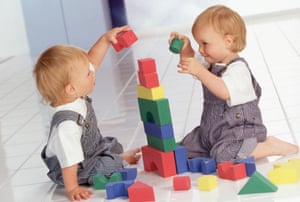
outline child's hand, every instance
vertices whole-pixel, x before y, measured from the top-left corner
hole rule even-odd
[[[182,58],[180,59],[180,63],[177,65],[179,69],[178,72],[181,73],[187,73],[192,75],[196,77],[197,77],[198,73],[199,75],[200,68],[203,68],[203,65],[198,61],[194,58],[192,57],[188,58]]]
[[[104,36],[108,42],[116,44],[114,43],[117,43],[117,39],[116,38],[119,33],[125,31],[130,30],[129,26],[128,25],[124,25],[126,26],[118,27],[114,28],[104,34]]]
[[[73,201],[77,201],[89,199],[92,194],[92,192],[88,189],[84,187],[78,186],[72,190],[71,191],[67,193],[70,200]]]
[[[140,153],[139,155],[140,151],[140,148],[136,148],[131,150],[130,150],[120,154],[121,157],[130,164],[136,164],[141,157]]]
[[[169,44],[171,44],[173,39],[176,37],[182,40],[183,40],[184,44],[181,50],[180,55],[182,57],[193,57],[194,55],[194,51],[191,46],[190,41],[188,37],[184,35],[182,35],[176,32],[172,32],[170,35],[168,40]]]

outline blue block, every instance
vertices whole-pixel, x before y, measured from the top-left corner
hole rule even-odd
[[[173,129],[172,124],[162,125],[161,126],[154,123],[148,122],[143,122],[144,126],[144,130],[147,135],[151,135],[161,139],[166,139],[174,137],[174,133]]]
[[[246,167],[246,173],[248,177],[251,177],[252,175],[256,170],[256,166],[254,157],[250,157],[245,159],[244,159],[234,162],[237,163],[244,163]]]
[[[216,163],[214,159],[208,158],[209,159],[202,160],[201,165],[202,173],[204,174],[208,174],[216,172]]]
[[[198,158],[189,159],[188,162],[190,172],[200,172],[204,174],[208,174],[211,173],[216,172],[216,164],[214,159],[202,157],[196,157]]]
[[[131,180],[135,180],[137,176],[137,168],[124,168],[126,169],[122,169],[117,171],[116,172],[120,173],[123,181]]]
[[[175,160],[176,166],[176,170],[177,174],[181,174],[182,173],[187,172],[189,171],[188,166],[188,155],[186,147],[178,145],[177,145],[175,150],[174,151]]]
[[[128,187],[131,186],[134,182],[133,180],[129,180],[127,181],[114,182],[108,183],[106,185],[106,192],[107,198],[108,200],[120,197],[128,197]]]
[[[190,172],[202,172],[202,166],[201,164],[203,160],[208,159],[203,157],[202,157],[199,157],[191,159],[188,160],[188,164]]]

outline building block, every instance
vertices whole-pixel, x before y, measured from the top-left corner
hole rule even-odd
[[[163,139],[173,138],[174,137],[174,133],[173,126],[172,124],[160,125],[162,126],[149,122],[143,122],[144,127],[144,131],[147,135],[151,135],[158,138]]]
[[[199,177],[197,181],[198,182],[198,186],[199,190],[208,191],[209,191],[216,188],[217,186],[217,177],[214,175],[204,175],[206,176]]]
[[[153,187],[139,181],[136,181],[135,183],[128,188],[128,192],[129,200],[131,202],[144,202],[155,201],[155,197]]]
[[[200,172],[204,174],[209,174],[215,172],[216,172],[216,163],[214,159],[202,157],[198,157],[196,158],[190,159],[188,160],[189,170],[192,172]]]
[[[149,146],[143,146],[141,149],[142,153],[144,168],[144,170],[148,172],[153,171],[158,171],[158,174],[163,177],[168,177],[176,175],[176,170],[174,154],[171,150],[171,152],[162,152],[156,149]]]
[[[188,155],[186,147],[178,145],[177,144],[175,151],[174,149],[174,154],[176,166],[176,170],[177,174],[181,174],[182,173],[187,172],[189,171],[188,164]]]
[[[248,194],[267,193],[272,192],[276,192],[278,189],[278,187],[271,182],[261,174],[257,171],[255,171],[251,176],[246,183],[239,192],[238,195]]]
[[[108,200],[120,197],[128,197],[128,187],[129,187],[135,182],[131,180],[127,180],[129,181],[112,182],[107,183],[106,188],[106,195]]]
[[[148,88],[152,88],[160,86],[159,80],[158,78],[158,74],[156,73],[150,73],[144,74],[140,72],[138,72],[138,76],[140,84],[145,87]]]
[[[232,162],[225,162],[218,164],[218,176],[221,178],[231,180],[238,180],[247,177],[246,171],[246,167],[244,163],[235,164]]]
[[[122,181],[122,177],[120,173],[114,173],[109,177],[108,178],[103,175],[104,174],[99,173],[93,177],[93,185],[94,189],[98,190],[103,189],[105,189],[107,183],[114,182]]]
[[[117,172],[121,174],[121,177],[123,181],[131,180],[135,180],[137,176],[137,168],[126,168],[119,170],[114,173],[118,173]]]
[[[151,135],[147,135],[147,141],[148,145],[154,148],[164,152],[174,151],[176,148],[176,144],[175,139],[174,137],[166,139],[161,139]]]
[[[172,40],[172,41],[169,48],[170,51],[176,54],[180,53],[181,50],[184,44],[184,41],[176,37]]]
[[[164,90],[163,86],[160,86],[151,88],[147,88],[141,85],[137,85],[137,89],[136,87],[138,97],[141,98],[151,100],[156,100],[164,98]]]
[[[189,190],[191,187],[191,180],[189,176],[175,176],[173,179],[173,189],[177,191],[180,190]]]
[[[236,162],[237,163],[244,163],[246,167],[246,173],[249,178],[256,170],[256,166],[254,157],[248,157],[250,158],[243,159]]]
[[[156,67],[155,60],[152,58],[142,58],[144,59],[139,59],[138,62],[139,72],[142,74],[156,73]]]
[[[131,30],[126,30],[128,31],[124,31],[118,34],[116,38],[117,39],[117,43],[112,43],[112,45],[117,52],[121,51],[122,49],[130,47],[136,40],[137,42],[137,37],[133,31]]]
[[[152,100],[148,100],[140,98],[138,98],[138,102],[140,111],[141,120],[144,122],[149,122],[154,123],[158,125],[166,125],[172,123],[169,105],[168,99],[165,98],[154,101]]]
[[[299,179],[299,175],[297,170],[296,168],[288,167],[284,167],[280,168],[277,168],[269,171],[268,173],[268,177],[269,179],[272,183],[277,185],[282,184],[293,184],[298,183]]]

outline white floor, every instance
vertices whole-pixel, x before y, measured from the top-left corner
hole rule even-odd
[[[126,149],[146,145],[146,139],[140,119],[135,89],[137,84],[136,72],[138,59],[152,56],[156,61],[160,82],[165,88],[165,96],[169,99],[176,139],[179,140],[199,122],[201,110],[202,95],[199,81],[195,80],[190,76],[178,74],[176,67],[178,56],[169,52],[167,43],[168,33],[162,33],[153,37],[149,35],[142,37],[132,48],[117,54],[111,49],[106,60],[98,74],[97,85],[93,97],[101,130],[104,135],[117,137]],[[10,202],[27,202],[50,201],[61,202],[68,201],[63,189],[57,188],[49,180],[46,175],[47,171],[40,158],[40,151],[45,142],[47,125],[46,109],[41,106],[32,76],[32,62],[28,56],[17,56],[0,62],[1,73],[0,78],[0,190],[1,201]],[[256,19],[248,22],[248,47],[241,55],[247,59],[255,75],[264,90],[260,105],[263,113],[264,121],[270,134],[299,145],[300,141],[300,94],[298,89],[300,85],[300,15],[286,13],[284,16],[272,16],[273,21],[268,21],[265,15],[263,20]],[[192,182],[192,190],[176,192],[172,190],[172,177],[168,178],[159,177],[156,173],[147,173],[143,171],[143,166],[141,162],[137,166],[139,171],[138,179],[152,185],[155,191],[156,201],[162,202],[201,201],[266,201],[270,202],[299,201],[300,197],[299,191],[300,183],[291,185],[280,185],[278,191],[274,193],[240,196],[236,194],[247,180],[231,181],[218,179],[218,188],[210,192],[198,191],[196,179],[202,174],[198,173],[184,173],[191,176]],[[262,160],[257,162],[257,170],[265,175],[275,162],[285,162],[292,157],[300,158],[299,154],[283,158],[277,157]],[[94,191],[94,196],[88,201],[107,201],[105,191]],[[125,197],[110,201],[129,201]]]

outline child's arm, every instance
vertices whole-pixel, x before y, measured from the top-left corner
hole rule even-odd
[[[230,94],[227,88],[225,83],[222,78],[217,76],[213,74],[204,67],[201,63],[194,58],[189,57],[191,58],[183,58],[180,60],[180,64],[178,64],[179,69],[180,68],[179,72],[182,73],[188,73],[198,78],[202,83],[204,85],[215,95],[221,99],[225,100],[229,100],[230,98]]]
[[[137,164],[137,163],[141,157],[141,155],[139,154],[141,150],[139,149],[141,148],[137,148],[121,153],[120,155],[124,161],[125,160],[127,163],[132,164]]]
[[[64,182],[64,185],[68,196],[71,201],[86,199],[87,199],[91,196],[92,192],[88,189],[84,187],[82,187],[78,185],[77,176],[78,164],[75,164],[75,165],[68,167],[62,169],[62,174]]]
[[[125,26],[114,28],[103,34],[96,42],[91,48],[88,53],[90,62],[93,64],[96,70],[98,69],[103,60],[105,55],[106,55],[107,51],[111,44],[112,43],[117,43],[117,39],[116,38],[117,34],[123,31],[125,31],[129,29],[129,28],[127,25]]]

